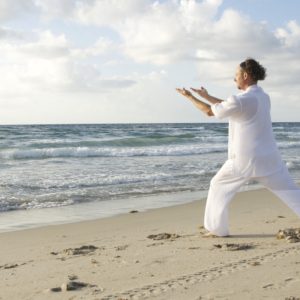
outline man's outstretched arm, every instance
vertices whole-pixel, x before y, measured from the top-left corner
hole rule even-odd
[[[190,89],[192,90],[200,96],[211,103],[212,104],[220,103],[224,101],[224,100],[214,97],[208,94],[207,90],[205,88],[201,87],[200,89],[196,89],[192,88]]]
[[[208,116],[212,116],[214,115],[211,109],[211,106],[208,104],[198,99],[192,95],[192,93],[184,88],[182,89],[176,88],[177,93],[178,92],[189,99],[190,100],[191,100],[194,105]]]

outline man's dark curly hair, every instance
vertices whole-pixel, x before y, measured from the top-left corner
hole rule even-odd
[[[252,58],[247,58],[246,60],[240,63],[240,66],[242,70],[243,70],[251,76],[254,81],[263,80],[265,79],[266,75],[266,69],[258,62]]]

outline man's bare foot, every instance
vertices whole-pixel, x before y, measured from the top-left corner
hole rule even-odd
[[[211,232],[205,232],[207,233],[203,233],[202,236],[202,237],[207,238],[215,238],[220,237],[216,235]]]
[[[213,233],[208,231],[209,232],[202,233],[202,237],[207,238],[224,238],[229,237],[229,235],[223,236],[219,236]]]

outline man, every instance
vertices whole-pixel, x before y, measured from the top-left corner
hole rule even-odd
[[[270,98],[257,84],[257,80],[264,80],[266,75],[266,69],[252,58],[248,58],[238,66],[234,80],[237,86],[242,92],[229,98],[225,101],[209,95],[205,88],[198,89],[190,88],[211,104],[208,104],[198,99],[187,89],[175,89],[181,94],[189,99],[199,109],[209,116],[214,116],[219,119],[229,118],[228,159],[217,173],[211,180],[205,209],[204,226],[208,231],[206,236],[229,236],[228,219],[228,205],[241,186],[250,179],[254,179],[261,183],[273,192],[293,210],[300,217],[300,190],[293,181],[280,155],[273,135],[270,111]]]

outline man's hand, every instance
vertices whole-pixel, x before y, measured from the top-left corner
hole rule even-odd
[[[201,87],[201,89],[197,89],[191,88],[191,90],[192,90],[203,98],[206,99],[210,96],[209,95],[207,91],[204,87]]]
[[[204,102],[194,97],[190,91],[185,89],[186,88],[180,89],[181,88],[176,88],[176,91],[186,97],[193,102],[194,105],[208,116],[212,116],[214,115],[211,109],[211,106]],[[192,89],[196,92],[199,90]],[[203,94],[204,92],[203,90],[202,90],[201,91]],[[205,90],[206,94],[208,92],[204,89]]]
[[[188,98],[190,98],[192,95],[192,93],[184,88],[183,89],[177,88],[176,87],[176,91],[180,93],[182,95]]]

